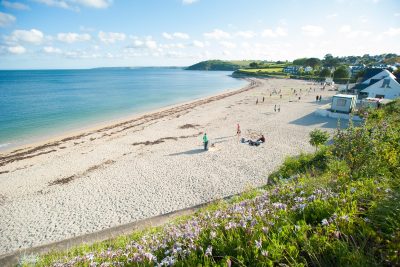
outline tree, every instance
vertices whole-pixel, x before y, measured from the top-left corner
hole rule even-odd
[[[296,59],[293,61],[293,65],[301,66],[305,66],[306,64],[307,58],[298,58],[300,59]]]
[[[306,65],[311,66],[313,69],[321,64],[321,60],[317,58],[308,58],[306,61]]]
[[[339,58],[335,57],[334,57],[330,54],[326,54],[323,61],[323,65],[326,67],[334,67],[338,66],[340,61]]]
[[[251,62],[249,65],[249,67],[253,68],[257,68],[258,67],[258,63],[256,62]]]
[[[346,66],[341,66],[337,68],[334,72],[334,78],[339,79],[344,79],[349,78],[350,74]]]
[[[322,69],[319,75],[319,76],[324,78],[326,77],[330,77],[331,75],[331,70],[327,68],[323,68],[325,69]]]
[[[319,129],[314,129],[314,130],[310,132],[310,144],[316,148],[316,151],[320,145],[324,144],[328,141],[329,137],[329,133],[325,131],[323,131]]]

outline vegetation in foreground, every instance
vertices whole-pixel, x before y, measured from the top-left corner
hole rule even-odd
[[[318,150],[313,154],[303,154],[297,157],[287,158],[282,167],[270,176],[271,184],[260,189],[250,190],[232,199],[211,205],[192,216],[180,219],[163,227],[153,228],[109,241],[87,246],[81,246],[65,252],[55,252],[36,258],[26,258],[20,263],[25,266],[34,263],[38,266],[278,266],[400,266],[400,99],[382,109],[365,114],[365,123],[360,127],[351,126],[345,130],[338,130],[333,137],[333,144],[327,147],[319,144],[326,138],[319,132],[314,132],[312,141]]]

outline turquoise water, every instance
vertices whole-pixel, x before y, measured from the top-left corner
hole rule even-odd
[[[106,68],[102,69],[76,70],[41,70],[19,71],[0,71],[0,151],[14,146],[54,136],[69,130],[79,129],[93,124],[110,120],[168,105],[177,103],[244,86],[246,82],[229,76],[231,72],[186,71],[179,68]]]

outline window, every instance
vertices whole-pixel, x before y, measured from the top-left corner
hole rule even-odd
[[[345,99],[337,99],[337,106],[341,106],[342,107],[346,106],[346,104],[347,100]]]

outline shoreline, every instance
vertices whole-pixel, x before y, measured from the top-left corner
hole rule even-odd
[[[87,127],[69,130],[63,134],[59,134],[45,138],[42,140],[35,141],[33,140],[28,143],[12,147],[2,150],[0,147],[0,167],[4,165],[3,160],[15,154],[13,153],[27,151],[27,153],[35,152],[42,149],[56,146],[63,142],[72,140],[91,135],[95,133],[101,132],[125,125],[133,122],[165,112],[176,109],[179,109],[184,106],[201,105],[210,101],[214,101],[252,89],[257,85],[253,83],[255,79],[251,78],[241,78],[248,82],[245,86],[238,88],[230,89],[226,89],[217,93],[202,97],[201,97],[186,101],[168,105],[157,108],[144,111],[125,116],[119,118],[101,122],[94,123]]]
[[[166,108],[89,132],[73,135],[37,146],[14,151],[2,157],[0,163],[0,212],[2,216],[0,223],[0,254],[51,243],[99,231],[183,209],[242,192],[247,188],[262,186],[268,182],[268,175],[278,167],[287,156],[314,150],[309,143],[309,132],[316,128],[323,128],[332,132],[336,127],[336,120],[314,116],[313,112],[326,102],[315,102],[315,94],[322,94],[326,100],[335,92],[318,90],[314,93],[307,92],[313,84],[300,81],[271,79],[255,79],[244,88]],[[242,137],[253,140],[263,133],[267,142],[257,147],[239,143],[239,137],[235,135],[237,122],[241,125]],[[201,136],[205,131],[209,137],[210,142],[209,151],[204,151]],[[302,99],[298,101],[290,88],[303,89]],[[282,97],[274,93],[275,89],[282,90]],[[274,104],[282,108],[280,112],[274,111]]]

